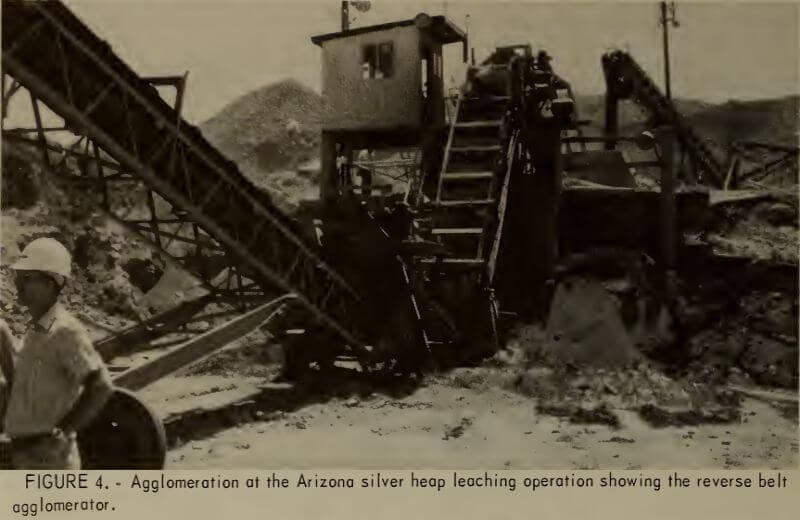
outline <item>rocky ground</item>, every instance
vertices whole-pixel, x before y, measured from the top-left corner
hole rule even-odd
[[[131,280],[130,267],[149,259],[149,251],[116,230],[106,227],[107,221],[98,217],[89,222],[66,225],[61,222],[58,209],[41,202],[25,210],[16,208],[4,210],[0,222],[3,247],[2,254],[4,259],[16,257],[25,244],[40,236],[56,236],[74,251],[78,250],[76,261],[84,260],[84,265],[74,265],[75,278],[65,290],[63,300],[69,310],[75,313],[91,330],[95,338],[100,338],[115,330],[120,330],[149,316],[150,312],[143,292]],[[8,322],[15,333],[22,334],[26,318],[22,308],[17,305],[13,283],[13,274],[5,261],[0,266],[0,300],[2,304],[2,317]],[[146,273],[135,273],[134,278],[142,279]]]
[[[421,467],[452,468],[630,469],[795,468],[798,458],[796,404],[794,416],[765,402],[747,398],[738,407],[738,417],[719,417],[717,421],[678,416],[671,421],[661,408],[643,414],[636,405],[617,402],[600,412],[591,407],[582,412],[559,405],[546,396],[532,397],[530,387],[522,394],[506,369],[484,367],[460,370],[430,379],[409,395],[394,396],[376,392],[360,397],[343,397],[307,405],[294,412],[265,415],[269,420],[251,422],[181,446],[169,452],[167,467],[178,469],[207,468],[417,468]],[[582,395],[586,389],[581,382],[575,390]]]
[[[740,202],[725,203],[724,199],[715,204],[717,221],[715,228],[708,235],[706,239],[717,253],[739,255],[757,259],[797,264],[798,260],[798,233],[797,220],[798,202],[796,188],[771,191],[772,195],[767,196],[764,190],[747,190],[741,196]],[[747,195],[753,198],[747,200]]]

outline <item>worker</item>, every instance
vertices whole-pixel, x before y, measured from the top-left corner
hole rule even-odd
[[[546,50],[540,50],[537,54],[536,64],[539,69],[544,71],[551,72],[553,71],[551,64],[552,58]]]
[[[10,388],[13,382],[13,370],[14,360],[16,356],[16,343],[14,337],[5,321],[0,319],[0,433],[3,433],[2,418],[4,417],[10,392]]]
[[[15,469],[54,469],[77,470],[81,465],[76,433],[93,420],[102,409],[113,391],[108,371],[81,324],[62,307],[58,298],[71,274],[71,256],[62,244],[51,238],[39,238],[27,245],[16,263],[10,267],[16,272],[17,298],[32,317],[14,364],[13,382],[4,421],[5,434],[11,439],[11,463]]]

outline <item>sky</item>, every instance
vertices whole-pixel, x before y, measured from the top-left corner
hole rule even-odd
[[[142,76],[189,74],[183,115],[194,123],[201,123],[238,97],[280,79],[294,78],[316,91],[320,91],[321,50],[310,42],[311,36],[340,30],[339,1],[296,0],[289,2],[245,0],[66,0],[66,4]],[[455,23],[468,31],[479,62],[496,44],[531,43],[535,49],[544,48],[554,57],[554,67],[581,94],[603,94],[604,88],[600,57],[608,48],[626,48],[659,85],[663,86],[662,36],[658,24],[658,10],[655,2],[467,2],[417,2],[386,0],[373,2],[371,11],[362,14],[351,8],[353,28],[409,18],[420,12],[446,15]],[[677,17],[681,26],[670,30],[671,75],[673,96],[723,102],[727,100],[775,97],[798,93],[798,4],[763,2],[677,2]],[[445,76],[460,84],[464,80],[460,44],[453,44],[445,54]]]

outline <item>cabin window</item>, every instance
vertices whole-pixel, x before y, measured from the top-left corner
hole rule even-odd
[[[362,72],[362,79],[369,79],[374,77],[375,69],[377,65],[376,45],[367,45],[363,47]]]
[[[393,45],[391,42],[381,43],[379,49],[379,69],[385,79],[392,76],[393,70]]]
[[[420,74],[422,93],[423,98],[428,98],[428,60],[424,57],[420,62]]]
[[[385,42],[377,45],[373,44],[363,46],[362,51],[362,79],[381,79],[390,78],[393,73],[393,44],[390,42]]]

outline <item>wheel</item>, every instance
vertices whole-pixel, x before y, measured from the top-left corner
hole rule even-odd
[[[6,440],[0,440],[0,470],[13,469],[11,462],[11,457],[10,442]]]
[[[78,433],[78,443],[82,461],[82,469],[144,469],[159,470],[164,468],[166,453],[166,437],[163,424],[153,411],[133,393],[117,387],[97,418],[87,427]]]

